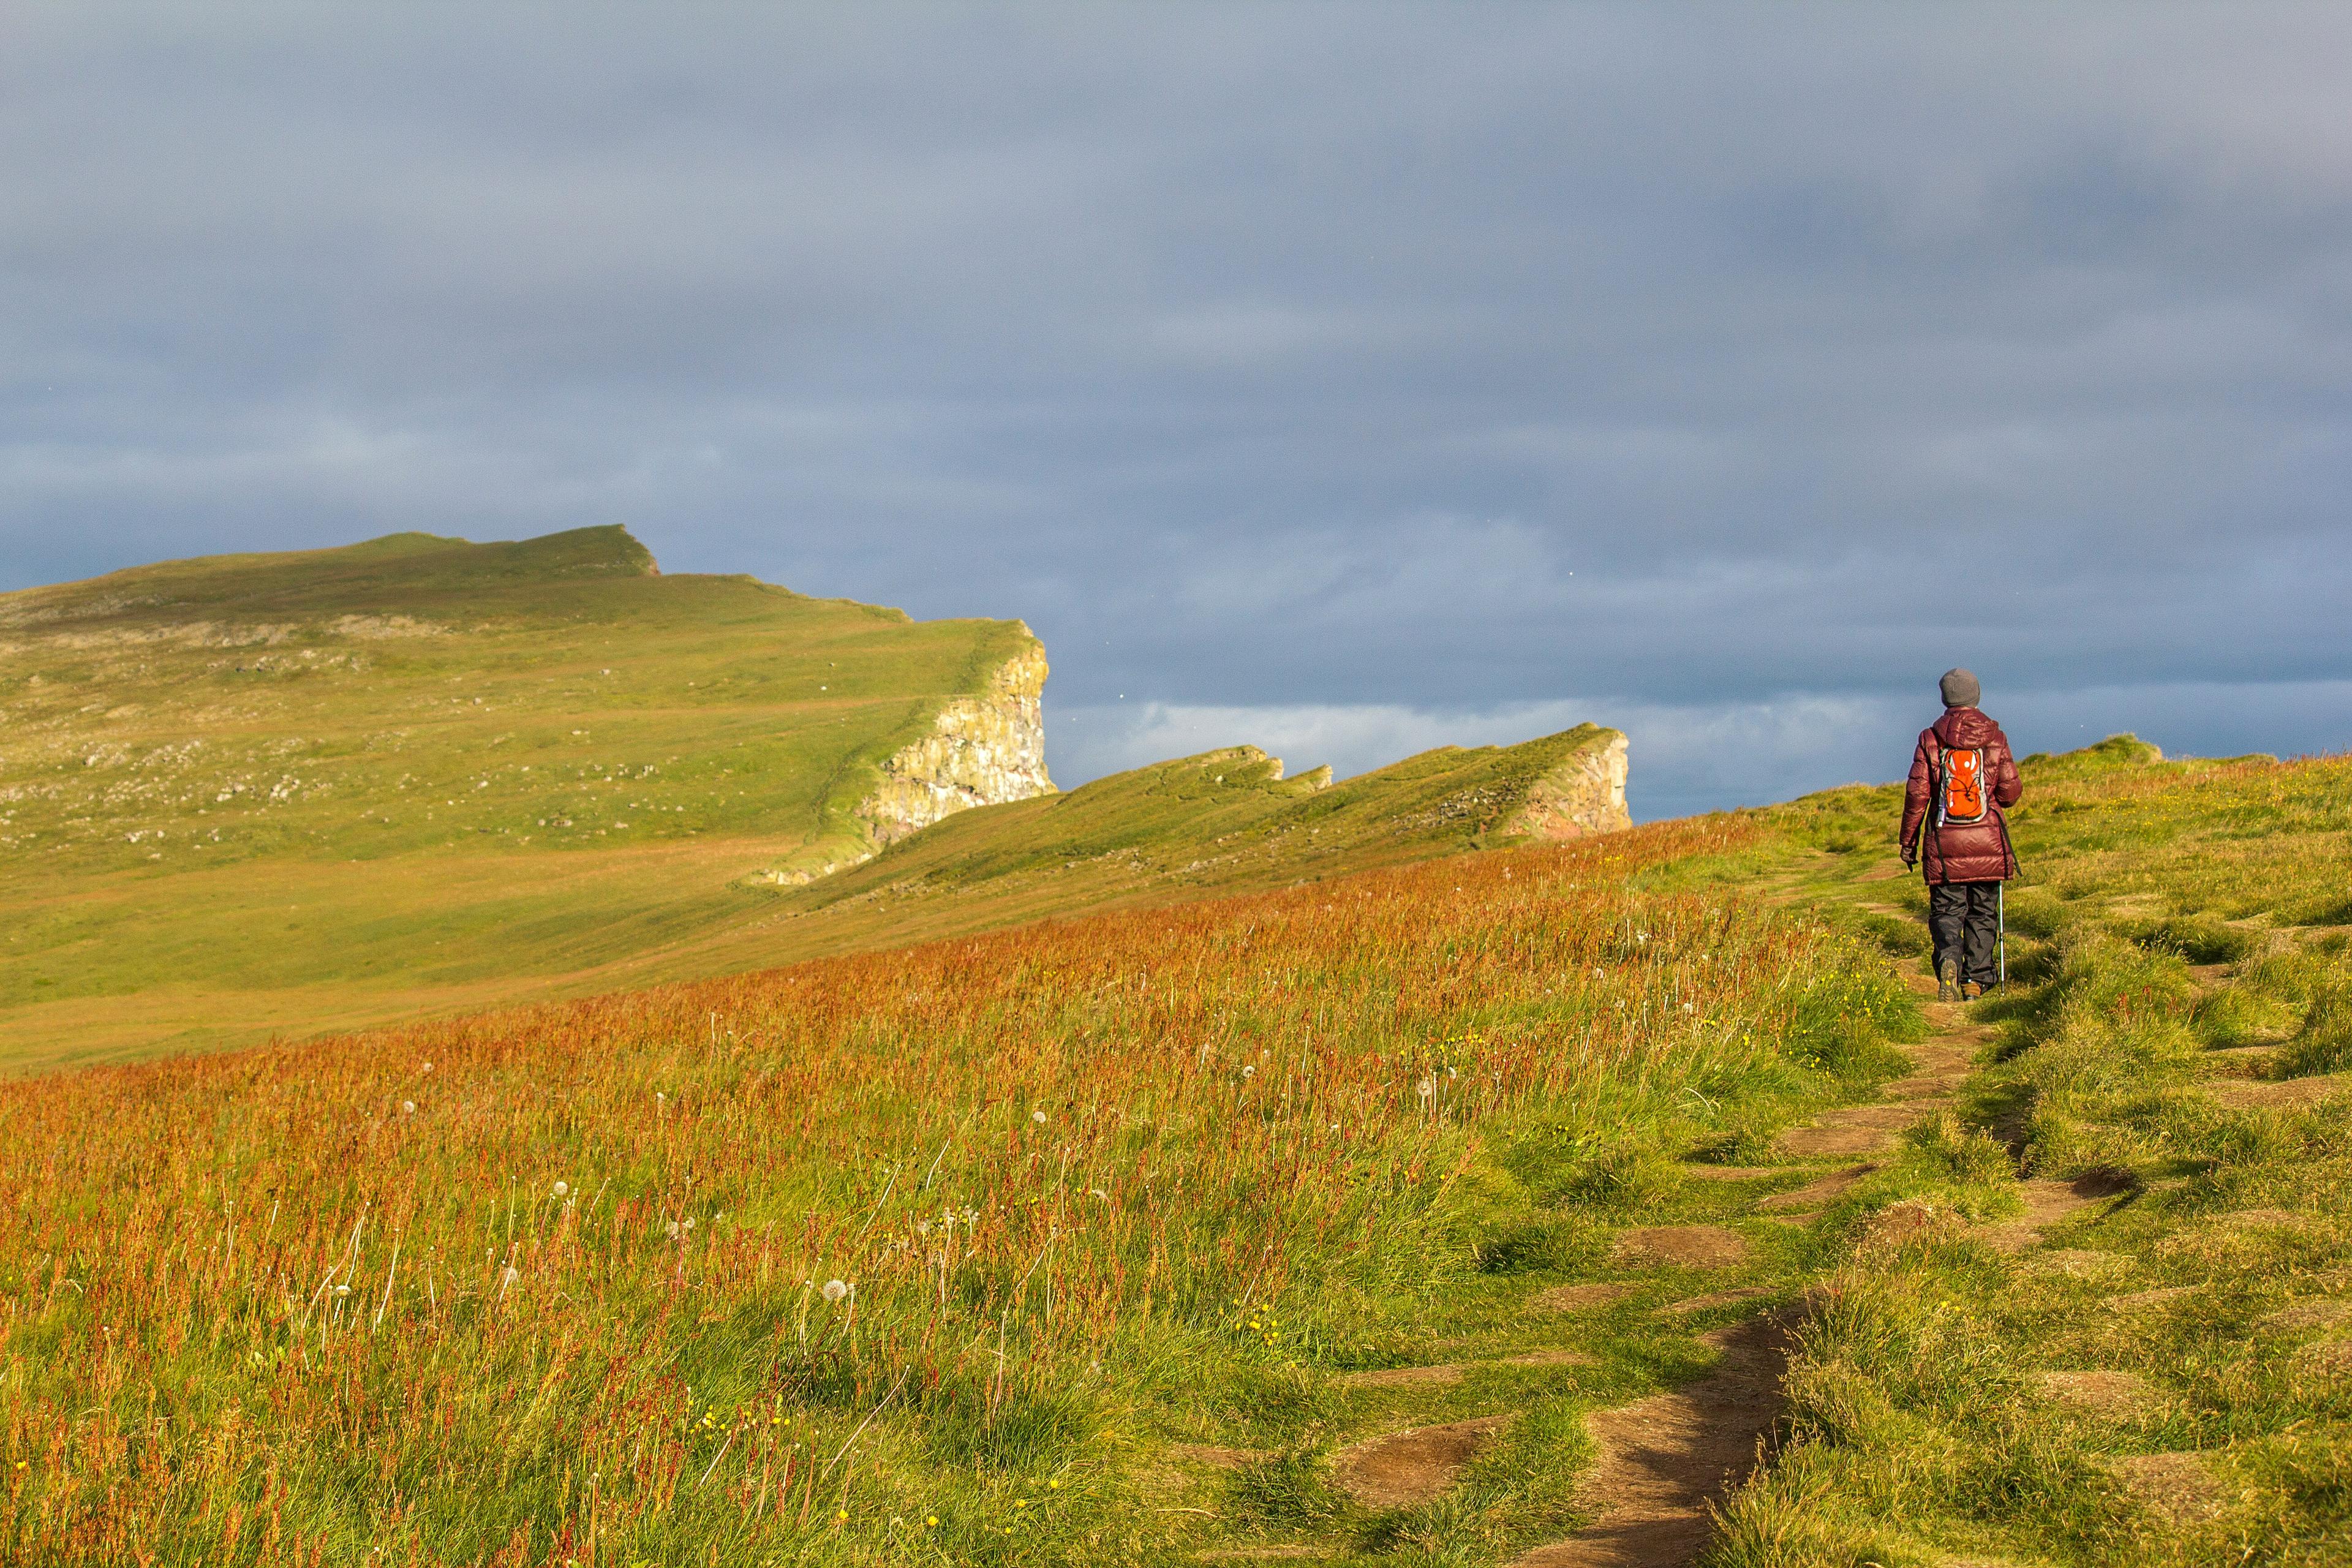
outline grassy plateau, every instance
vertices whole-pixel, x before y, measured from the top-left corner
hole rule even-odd
[[[1758,1458],[1689,1543],[1709,1568],[2352,1563],[2352,760],[2166,762],[2128,738],[2025,763],[2007,992],[1965,1008],[1922,1004],[1924,895],[1889,859],[1896,794],[1869,787],[1552,846],[1515,845],[1517,801],[1599,738],[1579,731],[1503,752],[1437,753],[1328,789],[1238,750],[950,820],[857,869],[760,906],[764,948],[705,948],[730,962],[842,947],[786,967],[0,1084],[0,1560],[10,1563],[1141,1564],[1285,1559],[1391,1564],[1602,1563],[1576,1537],[1627,1503],[1619,1412],[1722,1382],[1746,1329],[1779,1325],[1768,1408],[1727,1433]],[[1365,1455],[1431,1431],[1460,1436],[1447,1463],[1383,1482]],[[100,839],[67,838],[47,865],[98,875]],[[1936,1051],[1958,1062],[1926,1095],[1906,1087]]]

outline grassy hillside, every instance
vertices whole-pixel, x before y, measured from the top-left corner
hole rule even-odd
[[[851,810],[872,788],[880,762],[927,728],[932,714],[1032,639],[1016,622],[914,623],[897,611],[806,597],[744,577],[662,576],[636,541],[613,527],[501,545],[402,534],[341,550],[176,562],[0,597],[0,1028],[16,1066],[216,1043],[496,1000],[540,984],[579,978],[761,911],[763,900],[730,885],[759,868],[831,856],[864,840]]]
[[[1622,1562],[1640,1465],[1698,1435],[1742,1466],[1769,1426],[1778,1443],[1711,1526],[1699,1499],[1643,1561],[1785,1565],[2341,1563],[2352,1534],[2352,1263],[2345,881],[2350,760],[2175,764],[2125,742],[2028,764],[2011,992],[1967,1010],[1918,1005],[1914,886],[1890,868],[1891,792],[1846,790],[1773,809],[813,963],[780,971],[344,1039],[0,1085],[0,1557],[40,1563],[1158,1563],[1268,1557],[1407,1564]]]
[[[1245,745],[1109,776],[1065,794],[971,810],[947,820],[864,864],[792,892],[747,930],[700,947],[692,957],[702,973],[759,967],[780,959],[894,945],[1017,924],[1318,880],[1359,870],[1528,842],[1574,828],[1551,811],[1564,780],[1572,793],[1622,735],[1588,724],[1511,747],[1440,748],[1335,784],[1326,768],[1285,779],[1283,762]]]
[[[854,808],[874,790],[882,763],[1033,639],[1018,621],[911,622],[897,611],[805,597],[743,577],[664,576],[625,531],[601,528],[502,545],[404,534],[346,549],[168,563],[0,598],[0,1072],[211,1047],[772,964],[797,957],[1006,925],[1044,915],[1270,885],[1515,837],[1514,814],[1610,737],[1591,728],[1518,748],[1436,752],[1318,795],[1256,753],[1180,763],[1097,783],[1056,810],[1049,797],[948,821],[843,880],[797,885],[807,871],[871,850]]]

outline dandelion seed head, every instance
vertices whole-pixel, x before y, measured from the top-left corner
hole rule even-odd
[[[416,1109],[415,1103],[412,1100],[404,1100],[401,1105],[402,1114],[414,1114]]]
[[[501,1278],[503,1286],[510,1287],[519,1281],[520,1278],[520,1270],[511,1264],[504,1268]]]
[[[1042,1110],[1033,1111],[1031,1119],[1034,1123],[1044,1124],[1047,1120],[1045,1112]]]
[[[839,1303],[851,1294],[851,1286],[838,1279],[828,1280],[822,1289],[821,1294],[828,1303]]]
[[[562,1180],[559,1180],[552,1184],[552,1194],[559,1198],[567,1196],[570,1191],[568,1183]]]
[[[339,1297],[348,1297],[351,1293],[351,1287],[347,1284],[339,1284],[334,1287],[334,1294]]]
[[[1253,1077],[1256,1069],[1254,1064],[1244,1065],[1241,1070],[1241,1076],[1245,1079]]]
[[[1418,1091],[1421,1097],[1424,1099],[1430,1098],[1435,1091],[1435,1084],[1433,1079],[1425,1078],[1419,1083]]]

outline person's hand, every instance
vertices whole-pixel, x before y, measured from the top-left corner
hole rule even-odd
[[[1917,853],[1916,849],[1903,851],[1902,858],[1902,863],[1906,869],[1916,869],[1917,861]]]

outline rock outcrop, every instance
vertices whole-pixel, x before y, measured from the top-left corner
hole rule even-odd
[[[1042,691],[1049,668],[1042,645],[1033,639],[992,672],[980,695],[950,700],[936,717],[929,733],[902,748],[883,764],[881,784],[855,809],[877,847],[885,847],[961,810],[1055,793],[1045,763]]]
[[[1624,795],[1629,768],[1626,736],[1612,729],[1596,732],[1595,741],[1536,780],[1528,789],[1523,803],[1506,826],[1502,837],[1560,841],[1591,834],[1625,829],[1632,824]]]

